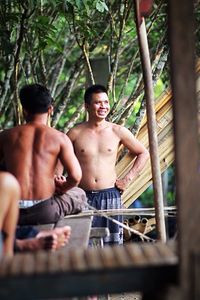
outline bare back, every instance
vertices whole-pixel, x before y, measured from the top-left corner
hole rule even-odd
[[[90,128],[88,127],[87,122],[77,126],[69,131],[68,135],[70,138],[74,146],[76,156],[78,157],[82,170],[83,175],[79,186],[85,190],[95,190],[109,188],[115,185],[116,178],[116,174],[115,165],[117,156],[118,148],[120,144],[120,139],[116,133],[116,125],[108,122],[105,123],[105,127],[99,130]]]
[[[58,159],[60,159],[64,165],[65,168],[70,169],[74,161],[73,153],[70,147],[72,147],[71,143],[68,138],[66,140],[66,135],[54,129],[42,124],[29,123],[7,130],[3,131],[0,135],[0,158],[3,159],[7,171],[13,174],[18,180],[21,187],[21,199],[45,199],[51,197],[55,190],[54,175]]]

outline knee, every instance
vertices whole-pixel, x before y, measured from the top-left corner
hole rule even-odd
[[[11,174],[7,172],[0,172],[0,191],[6,193],[6,194],[10,194],[11,192],[15,194],[18,199],[20,196],[20,187],[18,182],[16,178]]]

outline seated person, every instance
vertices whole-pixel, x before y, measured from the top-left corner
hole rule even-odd
[[[19,214],[18,202],[20,198],[20,188],[18,183],[14,176],[6,172],[0,172],[0,234],[1,238],[0,243],[0,255],[12,256],[14,252],[14,246],[19,251],[34,251],[42,249],[53,250],[58,249],[66,244],[69,240],[71,232],[71,228],[68,226],[47,231],[40,231],[40,232],[33,228],[29,227],[24,227],[21,232],[19,227],[16,232],[17,221]],[[27,239],[22,239],[20,238],[25,238],[26,235],[31,238]],[[16,239],[16,234],[18,235],[19,239]]]
[[[74,214],[80,212],[85,207],[86,201],[86,194],[82,189],[77,187],[82,176],[81,167],[75,155],[71,141],[65,134],[47,125],[48,118],[51,114],[53,109],[51,102],[52,98],[48,89],[40,84],[31,84],[23,87],[20,91],[20,98],[26,123],[0,132],[0,161],[3,161],[5,170],[15,176],[19,183],[21,191],[20,211],[18,225],[33,225],[50,223],[54,223],[68,214]],[[66,180],[55,179],[56,169],[59,160],[67,174]],[[54,193],[58,187],[60,193]]]
[[[34,251],[43,249],[46,250],[56,250],[64,246],[68,243],[70,237],[71,231],[71,230],[70,226],[65,226],[58,228],[57,228],[50,230],[45,230],[39,231],[33,227],[28,226],[25,226],[21,227],[17,227],[14,245],[14,251],[16,252],[29,251]]]

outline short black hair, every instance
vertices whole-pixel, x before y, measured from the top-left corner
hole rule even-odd
[[[87,88],[85,92],[84,99],[85,103],[90,104],[90,103],[92,99],[92,94],[97,93],[106,93],[107,95],[107,90],[105,86],[98,84],[94,84],[96,85],[93,85]]]
[[[37,84],[31,84],[23,86],[20,91],[19,95],[22,106],[27,112],[32,114],[39,113],[44,113],[48,112],[48,108],[49,108],[52,102],[52,98],[49,90],[44,86],[36,83]]]

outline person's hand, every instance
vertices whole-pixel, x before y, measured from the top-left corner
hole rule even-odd
[[[124,178],[120,179],[117,179],[115,183],[115,185],[121,192],[122,194],[126,188],[127,188],[130,183],[131,180]]]
[[[64,188],[64,184],[66,181],[66,177],[62,175],[56,175],[54,176],[55,188],[55,193],[56,193],[60,195],[64,193],[65,192]]]

